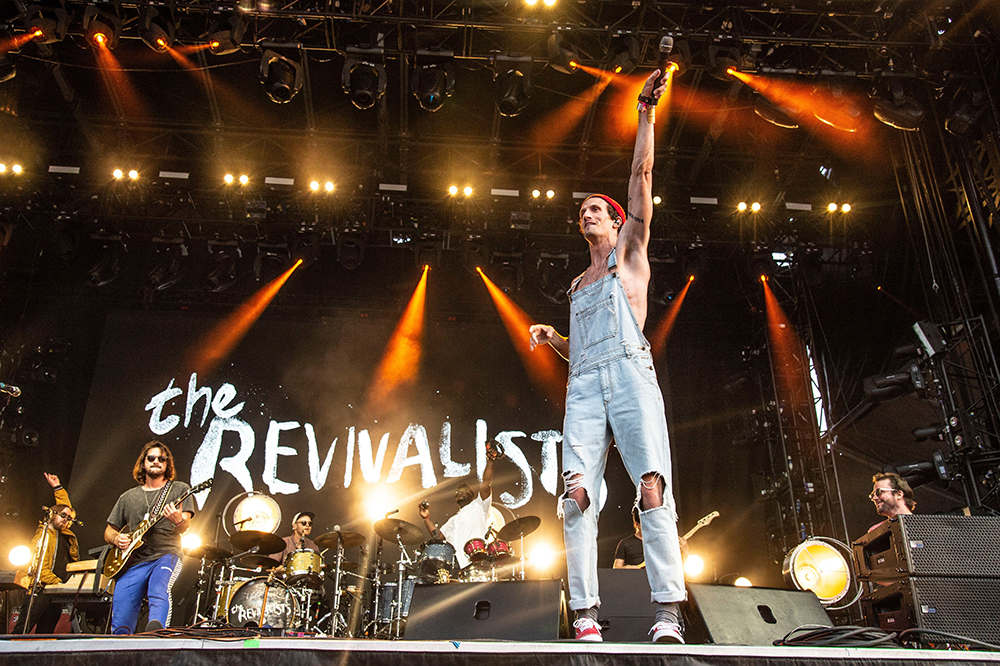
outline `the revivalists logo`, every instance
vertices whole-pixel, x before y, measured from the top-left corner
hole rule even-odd
[[[191,374],[186,391],[174,385],[176,379],[171,379],[166,388],[152,397],[144,409],[150,412],[149,427],[153,435],[162,436],[178,428],[206,430],[191,465],[190,482],[193,486],[214,476],[217,467],[232,475],[247,492],[254,490],[254,476],[247,466],[256,449],[259,438],[253,427],[239,416],[246,406],[244,401],[236,402],[237,388],[225,382],[216,389],[197,385],[197,374]],[[419,424],[410,424],[396,439],[390,431],[382,433],[376,446],[368,429],[359,429],[354,425],[346,426],[343,488],[349,488],[354,480],[355,466],[359,469],[363,482],[369,484],[398,482],[407,467],[419,467],[422,487],[427,490],[437,485],[438,479],[426,428]],[[293,420],[279,421],[270,418],[264,438],[264,462],[259,477],[273,494],[293,495],[300,491],[300,483],[279,478],[278,459],[306,454],[310,484],[318,491],[326,486],[340,437],[334,437],[328,446],[322,446],[313,425]],[[555,496],[558,476],[557,444],[563,439],[560,431],[548,430],[527,434],[521,431],[508,430],[496,434],[494,439],[504,447],[507,459],[521,471],[518,496],[503,491],[498,499],[510,509],[521,507],[532,498],[535,475],[544,490]],[[452,424],[446,420],[441,426],[436,455],[444,477],[462,477],[470,475],[472,464],[452,461],[451,446]],[[481,419],[476,422],[476,474],[480,479],[486,460],[487,423]],[[235,454],[220,459],[223,437],[228,432],[238,436],[240,444]],[[383,474],[390,441],[397,441],[395,451],[387,472]],[[523,449],[528,448],[537,455],[538,467],[530,464]],[[198,506],[203,507],[209,490],[197,495]]]

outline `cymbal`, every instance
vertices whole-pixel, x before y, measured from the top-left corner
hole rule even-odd
[[[415,545],[424,542],[424,534],[419,528],[411,523],[398,519],[386,518],[376,522],[374,525],[375,532],[382,538],[395,542],[398,534],[400,542],[404,545]]]
[[[504,541],[511,541],[527,535],[535,531],[540,526],[541,520],[538,516],[526,516],[517,519],[506,524],[497,534],[497,538]]]
[[[341,564],[341,572],[356,571],[359,566],[357,562],[347,561],[343,561]],[[332,579],[335,575],[336,565],[332,563],[329,567],[326,575]]]
[[[218,560],[227,558],[232,556],[232,552],[226,549],[216,546],[208,545],[204,545],[188,552],[188,556],[200,559],[213,560]]]
[[[284,540],[271,533],[249,530],[245,530],[236,532],[230,536],[230,541],[234,548],[241,550],[249,550],[254,547],[258,547],[258,553],[263,554],[270,554],[284,550],[285,546]]]
[[[331,548],[335,548],[337,545],[338,538],[342,541],[344,548],[354,547],[363,544],[366,540],[365,536],[360,533],[340,530],[342,531],[333,531],[325,533],[319,536],[314,540],[317,546],[322,549]]]
[[[243,555],[239,560],[240,565],[247,568],[255,568],[259,567],[268,568],[279,566],[281,563],[266,555],[256,554]]]

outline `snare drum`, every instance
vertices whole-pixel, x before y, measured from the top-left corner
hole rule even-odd
[[[418,564],[421,572],[423,575],[434,578],[438,577],[438,572],[444,570],[450,574],[454,566],[455,550],[452,545],[444,541],[429,541],[424,544]]]
[[[474,563],[482,562],[488,558],[488,553],[486,541],[480,538],[473,538],[465,543],[464,550],[470,561]]]
[[[261,627],[291,628],[296,625],[299,615],[299,605],[297,599],[283,583],[262,577],[248,581],[239,586],[229,604],[227,615],[228,623],[234,626],[243,627],[251,624]],[[263,607],[263,621],[261,618]]]
[[[505,541],[497,539],[490,543],[488,547],[488,552],[490,560],[498,564],[506,562],[511,556],[511,552],[509,544]]]
[[[322,586],[323,580],[323,563],[321,555],[311,550],[302,549],[293,551],[287,555],[284,561],[284,565],[286,576],[286,582],[291,585],[302,586],[317,588]]]

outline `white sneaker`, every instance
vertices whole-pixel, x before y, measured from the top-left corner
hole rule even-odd
[[[665,622],[660,621],[653,625],[649,632],[652,636],[652,642],[660,643],[685,644],[682,630],[678,624]]]
[[[603,642],[600,625],[596,622],[588,618],[581,618],[576,620],[573,624],[575,631],[575,639],[580,641],[599,642]]]

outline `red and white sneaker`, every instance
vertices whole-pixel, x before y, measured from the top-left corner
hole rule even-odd
[[[575,631],[575,639],[579,641],[598,642],[603,642],[600,625],[596,622],[588,618],[581,618],[576,620],[573,624]]]
[[[679,625],[675,623],[661,622],[654,624],[649,633],[652,635],[652,642],[659,643],[685,644],[682,631]]]

